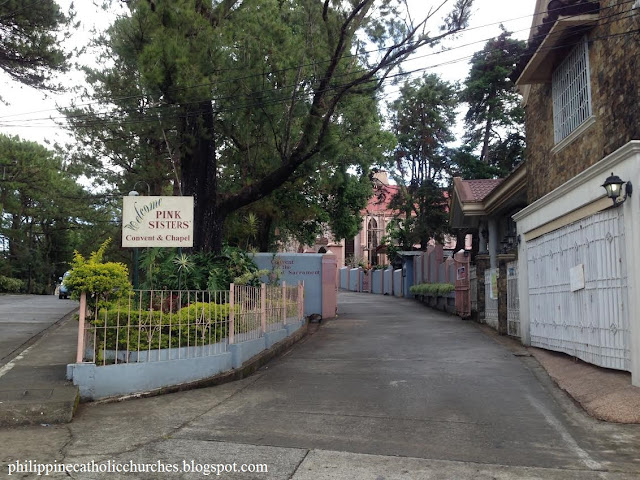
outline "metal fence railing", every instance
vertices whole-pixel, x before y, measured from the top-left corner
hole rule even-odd
[[[86,292],[81,294],[79,324],[77,362],[91,362],[100,365],[123,363],[160,361],[209,356],[225,352],[230,344],[257,339],[270,332],[284,328],[286,324],[298,321],[303,318],[304,285],[288,286],[284,283],[278,287],[263,284],[259,287],[231,285],[229,291],[196,291],[136,290],[128,298],[115,301],[88,305]]]

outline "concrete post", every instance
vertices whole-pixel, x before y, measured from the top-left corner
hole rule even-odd
[[[485,313],[486,309],[485,302],[485,271],[490,268],[490,259],[488,255],[476,255],[476,261],[477,289],[477,301],[478,317],[477,319],[479,323],[485,323]]]
[[[497,222],[495,218],[489,216],[488,223],[488,228],[489,234],[488,245],[490,261],[490,269],[498,268],[497,260],[498,248],[498,233]]]
[[[499,265],[498,288],[498,333],[501,335],[508,335],[507,293],[507,264],[515,260],[516,256],[513,254],[501,254],[497,256]]]
[[[82,292],[80,297],[79,318],[78,332],[77,345],[77,350],[76,363],[82,363],[84,358],[85,340],[85,328],[86,306],[86,292]]]

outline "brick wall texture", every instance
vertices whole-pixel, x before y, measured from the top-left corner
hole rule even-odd
[[[552,91],[551,83],[532,86],[526,107],[526,128],[528,169],[529,173],[528,196],[529,203],[535,201],[632,140],[640,140],[640,32],[640,9],[631,10],[631,2],[623,0],[601,0],[600,22],[588,32],[592,107],[596,122],[579,137],[558,152],[552,153],[554,145]]]

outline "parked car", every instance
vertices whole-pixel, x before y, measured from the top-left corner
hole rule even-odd
[[[60,283],[61,281],[59,288],[59,299],[65,299],[69,298],[70,294],[70,289],[65,285],[64,280],[69,276],[70,272],[71,271],[68,271],[64,273],[63,277],[59,277]]]

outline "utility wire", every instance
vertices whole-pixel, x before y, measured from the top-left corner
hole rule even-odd
[[[97,118],[88,120],[78,126],[83,127],[89,127],[102,125],[106,127],[113,125],[118,127],[145,123],[157,123],[157,117],[144,116],[138,119],[130,119],[122,120],[122,117],[115,114],[109,114],[102,118],[97,114]],[[284,92],[281,96],[265,101],[253,101],[215,109],[216,114],[251,108],[266,107],[291,102],[291,92]],[[427,71],[431,69],[466,61],[474,56],[472,55],[447,61],[442,63],[395,74],[387,76],[381,83],[389,82],[399,78]],[[206,112],[198,109],[187,112],[174,112],[163,119],[173,119],[181,117],[187,118],[197,116]],[[593,38],[592,42],[623,36],[637,34],[639,30],[630,31]],[[250,94],[245,94],[214,98],[213,101],[234,100],[255,96],[257,91]],[[317,93],[324,93],[329,91],[338,90],[348,85],[349,82],[330,86],[323,91],[317,91]],[[579,41],[566,43],[547,48],[546,50],[562,49],[576,45]],[[302,100],[312,92],[304,91],[293,99]],[[365,87],[360,86],[357,88],[366,88],[366,84],[376,85],[380,80],[374,78],[365,83]],[[82,115],[74,117],[70,117],[72,121],[89,117],[92,115]],[[38,125],[19,125],[23,127],[41,127]],[[19,126],[6,124],[6,128]],[[63,119],[68,117],[57,117]],[[585,31],[590,27],[585,27]]]
[[[194,85],[183,87],[175,87],[171,90],[176,92],[192,89],[237,82],[253,78],[260,78],[306,67],[319,66],[325,64],[331,60],[322,60],[298,65],[268,72],[247,75],[225,80],[220,80]],[[406,61],[414,61],[418,59],[446,53],[480,43],[485,43],[494,37],[480,40],[415,57],[411,56],[398,63],[400,64]],[[535,14],[520,17],[500,22],[496,22],[463,29],[458,33],[463,34],[470,31],[488,27],[503,23],[547,14],[562,9],[563,7],[549,10]],[[391,46],[343,56],[342,59],[356,58],[360,56],[365,56],[369,54],[388,50],[394,46]],[[141,94],[128,95],[130,96],[117,97],[113,99],[109,99],[110,102],[118,102],[123,100],[136,99],[146,99],[149,95]],[[7,119],[12,117],[28,115],[34,113],[39,113],[57,110],[55,109],[47,109],[39,111],[1,116],[0,119]],[[67,109],[100,104],[105,100],[95,100],[97,101],[82,103],[74,106],[62,107]],[[635,2],[637,0],[627,0],[617,5],[591,11],[593,13],[616,8],[622,5]],[[232,67],[225,69],[220,69],[215,71],[216,74],[239,70],[247,67]],[[605,19],[624,14],[625,12],[621,12],[600,18]],[[64,117],[29,119],[29,121],[36,120],[49,120],[57,118],[68,118]],[[407,46],[416,42],[417,41],[407,42]],[[462,57],[459,61],[465,60],[470,57]],[[530,30],[530,27],[519,31]],[[180,105],[185,105],[189,103],[183,103]]]

